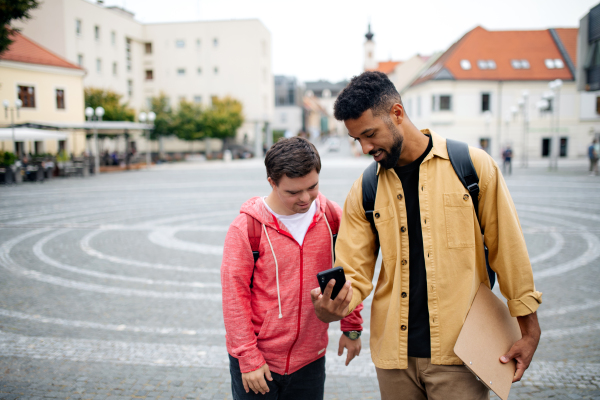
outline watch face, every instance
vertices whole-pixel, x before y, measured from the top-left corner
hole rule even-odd
[[[358,332],[354,331],[353,331],[349,333],[349,338],[353,340],[356,340],[359,336]]]

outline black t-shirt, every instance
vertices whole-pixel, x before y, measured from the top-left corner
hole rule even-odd
[[[402,184],[407,215],[409,246],[409,308],[408,331],[408,357],[431,358],[430,332],[427,289],[427,284],[420,213],[418,188],[419,182],[419,169],[423,160],[432,149],[433,143],[430,136],[428,146],[424,153],[417,159],[409,164],[401,167],[395,167],[394,169]]]

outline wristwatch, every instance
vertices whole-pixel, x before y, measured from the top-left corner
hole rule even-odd
[[[362,332],[360,331],[347,331],[349,332],[344,331],[343,334],[347,337],[352,340],[356,340],[356,339],[360,338]]]

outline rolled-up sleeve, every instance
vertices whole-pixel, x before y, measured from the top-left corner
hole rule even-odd
[[[490,267],[496,272],[501,293],[508,301],[508,307],[513,317],[524,316],[535,312],[542,301],[542,293],[536,291],[533,278],[533,273],[524,237],[515,206],[503,177],[494,161],[488,155],[484,157],[479,156],[474,158],[481,160],[480,170],[480,184],[481,188],[479,206],[479,211],[481,226],[484,231],[484,239],[489,251],[489,259]]]

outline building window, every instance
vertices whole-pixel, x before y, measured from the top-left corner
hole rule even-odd
[[[194,96],[193,101],[194,99],[194,103],[199,104],[202,102],[202,96],[196,95],[198,96]]]
[[[130,78],[130,80],[128,80],[128,96],[131,97],[133,96],[133,82]]]
[[[478,60],[477,62],[478,68],[482,70],[491,69],[496,69],[496,64],[494,60]]]
[[[560,154],[559,152],[560,157],[567,157],[567,153],[568,149],[567,150],[568,142],[568,138],[566,137],[561,137],[560,140]]]
[[[529,61],[525,59],[517,60],[519,59],[515,59],[511,60],[511,66],[515,69],[529,69],[530,67]]]
[[[96,61],[96,65],[97,73],[101,73],[102,71],[102,63],[100,58],[99,57]]]
[[[439,98],[439,107],[440,111],[447,111],[451,110],[451,96],[449,95],[441,95]]]
[[[544,112],[553,112],[553,99],[551,98],[547,99],[546,99],[548,106],[540,111]]]
[[[551,138],[542,138],[542,152],[541,156],[544,157],[549,157],[550,155],[551,142]]]
[[[214,67],[214,73],[215,75],[219,73],[219,68],[218,67]]]
[[[548,69],[560,69],[564,68],[564,63],[562,59],[545,59],[545,64]]]
[[[23,108],[35,108],[35,88],[31,86],[18,86],[18,96],[19,100],[21,100]]]
[[[295,89],[293,88],[289,88],[288,91],[288,101],[290,105],[292,105],[296,103],[295,98]]]
[[[100,39],[100,28],[97,24],[94,28],[94,36],[96,41],[99,41]]]
[[[112,67],[112,72],[113,76],[117,76],[117,62],[113,62]]]
[[[460,61],[460,65],[463,70],[469,70],[471,69],[471,65],[470,61],[464,59]]]
[[[65,109],[65,98],[64,89],[56,89],[56,108],[59,109]]]
[[[76,22],[76,34],[77,36],[81,36],[82,32],[82,24],[81,20],[78,19],[74,22]]]
[[[127,71],[131,71],[132,69],[132,56],[131,51],[132,53],[131,47],[131,43],[132,43],[131,39],[127,38],[126,39],[126,61]]]
[[[219,42],[217,38],[214,38],[213,41],[213,45],[214,47],[218,47]]]
[[[177,39],[179,40],[176,40],[175,45],[177,48],[184,48],[185,46],[185,40],[181,39]]]
[[[117,32],[113,31],[111,33],[111,43],[112,45],[116,45],[116,33]]]
[[[78,60],[78,65],[81,67],[83,67],[83,56],[82,54],[78,54],[77,58]]]
[[[148,42],[149,43],[145,43],[145,54],[150,55],[148,54],[152,54],[152,43]]]
[[[490,94],[488,93],[482,93],[481,98],[481,111],[483,112],[490,111]]]
[[[181,68],[177,69],[177,75],[180,76],[185,76],[185,68]]]
[[[596,99],[596,113],[599,114],[600,114],[600,96],[597,96]]]
[[[434,112],[436,111],[436,96],[434,95],[433,94],[431,100],[431,104],[432,106],[431,111]]]
[[[148,81],[152,81],[153,79],[153,70],[146,70],[145,73],[145,79]]]

